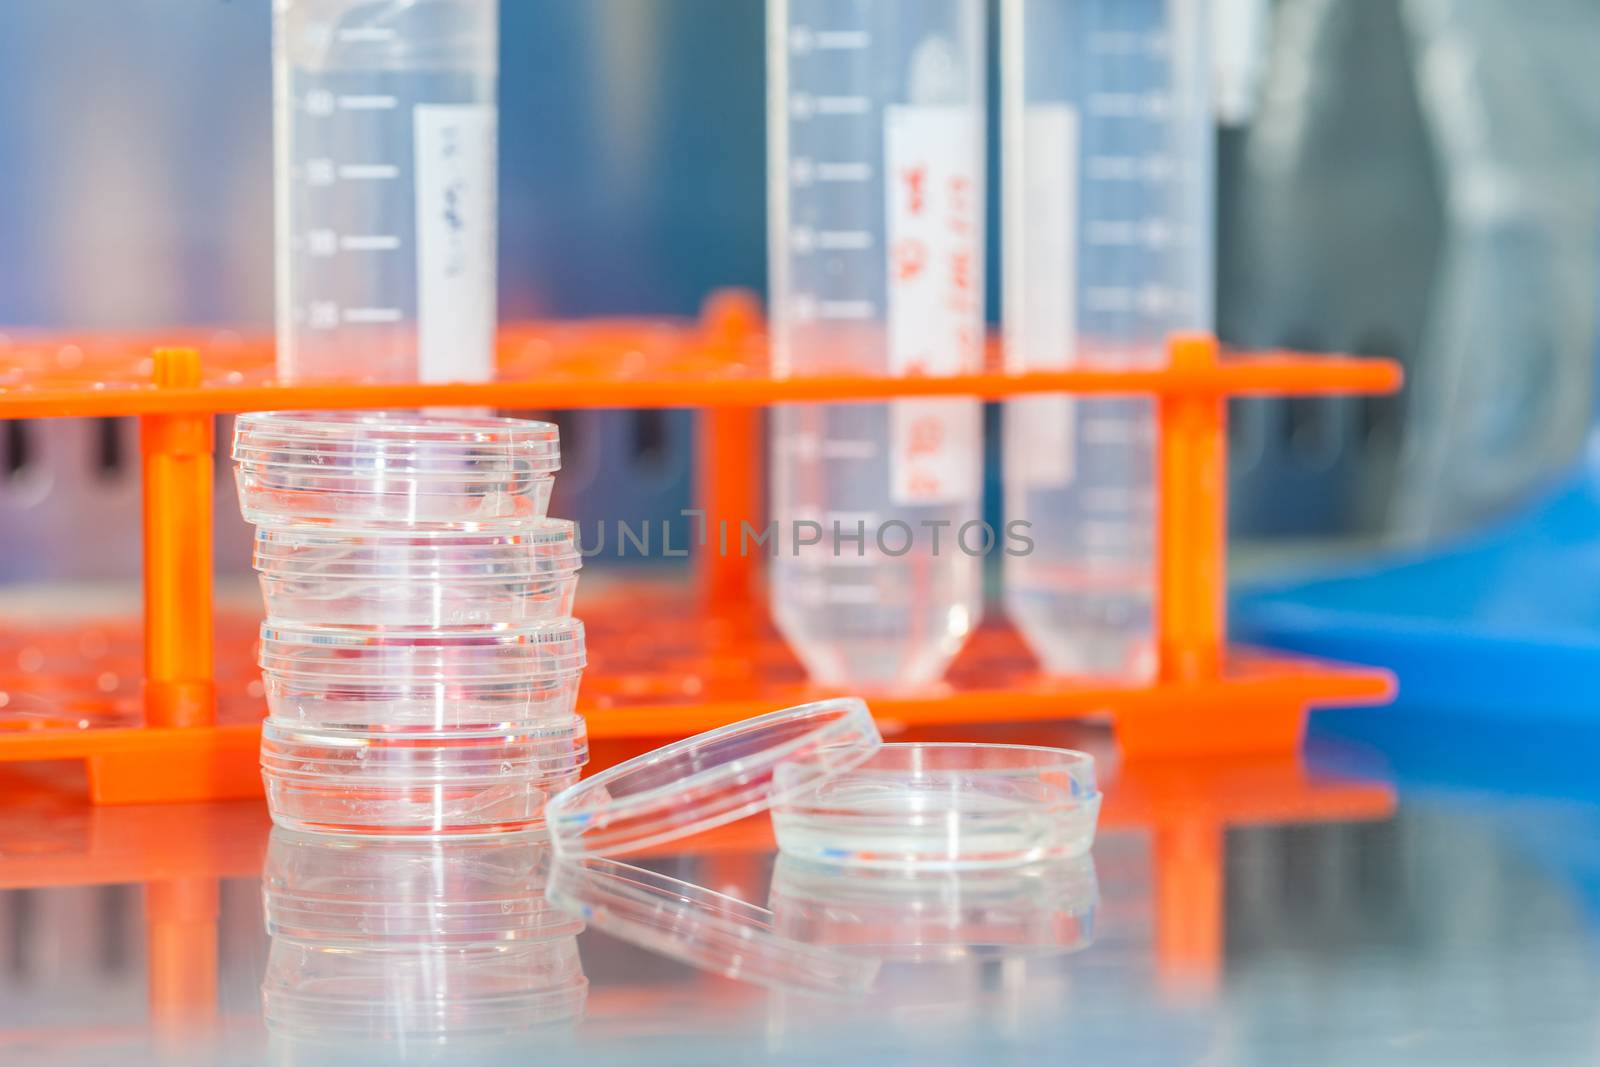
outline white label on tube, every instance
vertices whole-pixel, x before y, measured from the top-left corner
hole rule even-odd
[[[1077,406],[1073,397],[1053,394],[1017,397],[1006,404],[1003,417],[1006,421],[1007,470],[1021,485],[1031,488],[1061,488],[1071,484],[1076,474]]]
[[[497,110],[491,105],[420,105],[415,108],[416,201],[418,314],[418,378],[423,382],[486,381],[493,377],[496,314],[497,168]]]
[[[982,459],[982,406],[972,399],[909,399],[890,402],[890,429],[892,444],[891,495],[894,505],[917,506],[970,502],[979,497]]]
[[[967,107],[893,106],[886,111],[887,261],[888,371],[901,376],[958,374],[982,369],[984,336],[982,120]],[[890,407],[891,497],[896,505],[934,505],[975,499],[981,488],[981,410],[973,401],[935,399],[894,401]]]
[[[1017,317],[1005,352],[1010,372],[1067,368],[1075,362],[1076,329],[1079,143],[1079,121],[1076,109],[1068,104],[1030,105],[1024,117],[1023,182],[1024,200],[1017,229],[1009,238],[1021,242],[1021,277],[1007,282],[1021,289],[1012,307]],[[1053,394],[1020,398],[1008,404],[1006,418],[1015,422],[1008,428],[1007,441],[1021,454],[1008,457],[1007,463],[1023,485],[1036,488],[1065,487],[1075,477],[1076,401],[1070,396]]]

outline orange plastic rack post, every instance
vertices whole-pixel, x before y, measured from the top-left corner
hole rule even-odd
[[[215,721],[215,687],[213,681],[212,601],[214,420],[209,414],[150,414],[140,421],[143,476],[146,663],[145,694],[147,724],[160,727],[209,727]],[[193,388],[200,383],[199,353],[191,349],[159,349],[155,354],[156,382],[163,387]]]
[[[1045,392],[1153,396],[1160,423],[1159,677],[1147,687],[1116,688],[1042,676],[1007,624],[992,620],[979,630],[944,685],[926,691],[876,696],[872,705],[887,727],[1111,717],[1126,755],[1288,752],[1298,746],[1309,707],[1384,702],[1394,689],[1387,673],[1227,647],[1223,614],[1225,525],[1225,401],[1234,394],[1391,392],[1400,386],[1400,368],[1386,361],[1281,354],[1220,358],[1214,338],[1177,337],[1169,367],[1126,371],[1084,370],[1004,374],[993,346],[987,370],[954,378],[777,377],[770,369],[758,308],[748,296],[720,294],[699,323],[653,320],[526,324],[502,331],[498,380],[485,384],[283,384],[273,380],[270,342],[228,335],[181,339],[205,353],[166,348],[149,358],[149,338],[0,336],[0,418],[138,415],[143,421],[147,597],[142,637],[146,680],[142,713],[132,713],[86,683],[84,669],[6,672],[6,655],[35,660],[39,641],[73,648],[73,635],[0,627],[0,687],[60,702],[60,714],[26,717],[0,706],[0,761],[84,760],[96,803],[128,803],[260,795],[256,758],[263,701],[252,664],[253,619],[223,619],[213,660],[210,561],[214,414],[260,409],[491,406],[519,408],[689,407],[701,409],[697,485],[709,542],[701,553],[698,586],[630,584],[582,601],[592,651],[581,702],[595,740],[675,737],[823,694],[811,687],[759,606],[759,560],[719,550],[720,522],[756,521],[762,500],[760,406],[777,403],[880,401],[898,396],[966,395],[990,398]],[[95,634],[118,663],[139,646],[140,627],[113,623]]]
[[[741,522],[756,523],[761,507],[761,418],[758,409],[735,407],[711,407],[700,411],[696,447],[697,496],[702,518],[699,563],[706,605],[713,610],[738,613],[754,603],[759,575],[753,559],[736,548]],[[705,317],[707,351],[731,366],[737,366],[740,354],[761,329],[760,306],[744,294],[725,294],[710,302]],[[732,533],[734,548],[729,546],[728,531]]]
[[[212,560],[213,554],[214,416],[208,413],[162,412],[141,418],[145,602],[144,623],[144,741],[159,744],[160,761],[152,761],[145,745],[106,745],[87,755],[90,791],[98,801],[123,803],[250,796],[258,793],[255,742],[235,731],[216,732],[216,689],[214,681]],[[157,390],[197,388],[201,380],[200,356],[194,349],[164,348],[154,352],[154,378]]]
[[[1225,402],[1220,396],[1195,393],[1164,395],[1159,402],[1159,481],[1158,638],[1160,675],[1165,681],[1191,681],[1216,677],[1222,668],[1224,639],[1226,472]],[[1209,337],[1179,337],[1170,346],[1173,367],[1199,371],[1217,363],[1217,344]]]

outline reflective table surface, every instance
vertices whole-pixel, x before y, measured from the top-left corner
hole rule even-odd
[[[1352,738],[1316,733],[1305,757],[1120,766],[1104,735],[1064,727],[963,732],[965,738],[1082,746],[1102,756],[1105,802],[1092,860],[960,875],[875,876],[774,857],[769,824],[760,817],[633,859],[658,886],[677,883],[734,898],[716,914],[662,904],[633,928],[603,932],[546,897],[553,870],[545,842],[528,836],[446,842],[329,839],[274,831],[259,803],[93,809],[64,768],[5,769],[0,785],[0,1064],[721,1063],[1568,1063],[1600,1058],[1600,814],[1586,761],[1596,735],[1506,735],[1503,726],[1411,725]]]

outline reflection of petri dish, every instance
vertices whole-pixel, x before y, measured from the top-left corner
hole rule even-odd
[[[262,881],[268,934],[327,944],[482,943],[575,936],[583,924],[544,897],[550,846],[543,834],[523,833],[455,839],[434,838],[375,840],[273,829]]]
[[[774,929],[772,912],[734,898],[657,873],[609,859],[556,859],[547,886],[550,899],[581,917],[589,925],[627,942],[709,972],[771,988],[844,997],[865,994],[877,973],[877,962],[780,936]]]
[[[827,768],[826,752],[797,754],[776,770],[772,820],[780,852],[825,863],[886,868],[920,867],[975,868],[1015,865],[1085,854],[1092,843],[1100,802],[1092,756],[1068,750],[1016,745],[949,744],[898,744],[882,746],[871,758],[841,772]]]
[[[558,856],[616,856],[687,837],[769,808],[774,802],[775,771],[792,760],[784,789],[801,789],[814,777],[836,774],[856,766],[882,746],[881,737],[866,705],[857,699],[835,699],[770,713],[677,742],[603,771],[551,801],[547,816]]]
[[[574,1023],[583,1013],[587,987],[575,938],[482,945],[383,948],[328,945],[279,936],[272,941],[262,985],[264,1021],[272,1032],[308,1040],[351,1039],[435,1039],[498,1035]]]
[[[1072,953],[1092,944],[1099,889],[1092,859],[1086,855],[998,869],[958,870],[892,870],[819,864],[780,854],[774,871],[769,903],[778,933],[790,939],[885,961],[926,961],[971,958],[991,959]]]

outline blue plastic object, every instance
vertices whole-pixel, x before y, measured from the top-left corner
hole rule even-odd
[[[1399,710],[1447,710],[1456,715],[1527,716],[1594,719],[1600,708],[1600,446],[1593,445],[1580,472],[1528,514],[1445,550],[1381,560],[1361,567],[1294,583],[1243,591],[1234,598],[1234,632],[1239,640],[1392,669],[1400,679]]]

